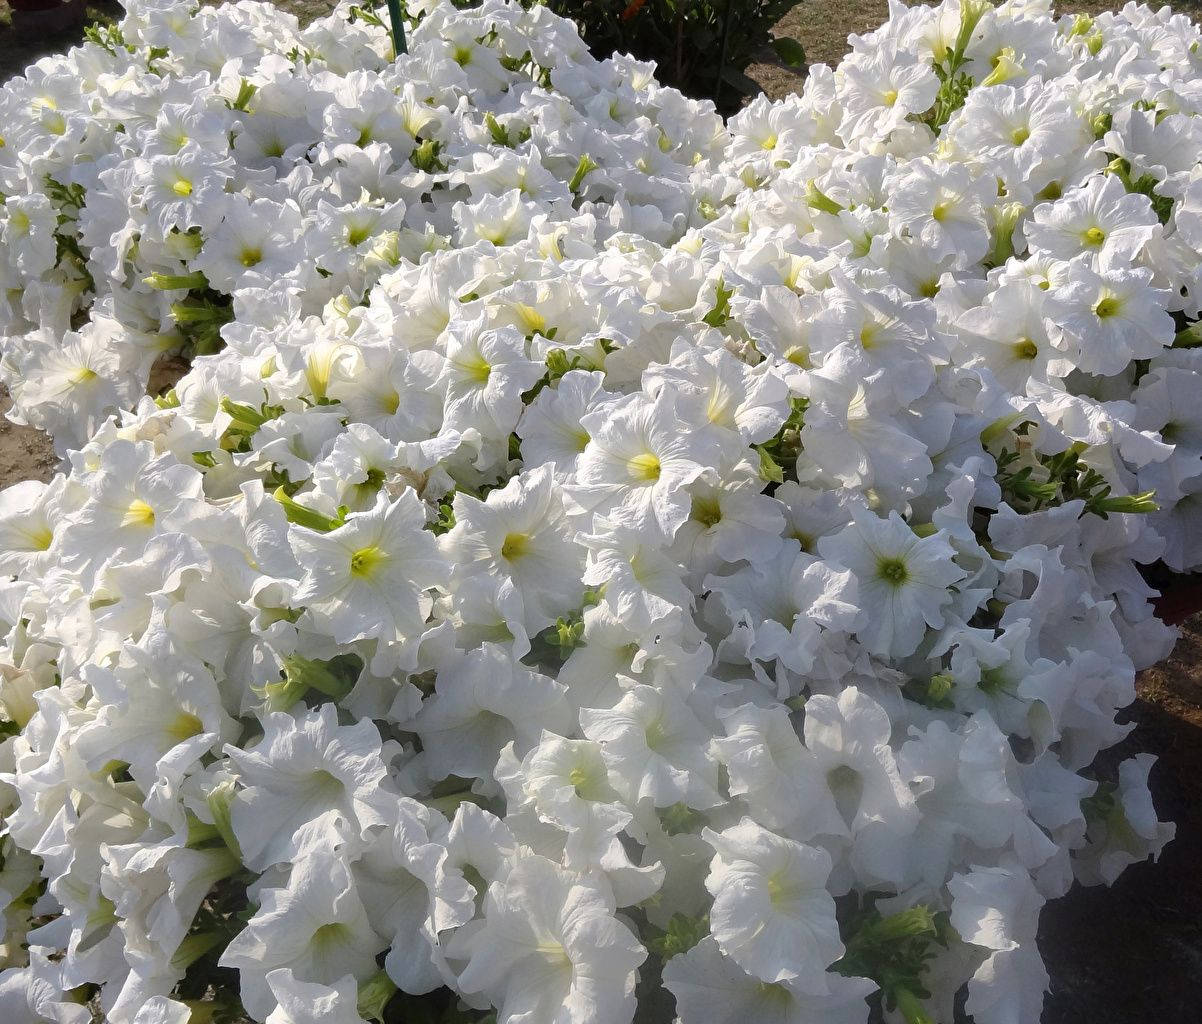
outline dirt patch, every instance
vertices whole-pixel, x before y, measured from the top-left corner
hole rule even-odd
[[[31,427],[17,425],[5,418],[11,406],[11,402],[7,389],[0,385],[0,489],[28,479],[47,481],[52,477],[58,465],[50,440],[44,433]]]

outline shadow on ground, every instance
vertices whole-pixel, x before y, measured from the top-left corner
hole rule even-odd
[[[1102,755],[1110,765],[1144,750],[1160,758],[1151,775],[1151,787],[1160,817],[1177,822],[1177,838],[1166,847],[1159,862],[1131,866],[1112,887],[1075,888],[1068,896],[1045,907],[1038,939],[1052,979],[1043,1019],[1046,1024],[1131,1024],[1142,1021],[1164,1024],[1196,1024],[1200,1019],[1195,985],[1202,968],[1202,617],[1188,622],[1171,658],[1140,676],[1140,698],[1126,713],[1138,725],[1125,742]]]

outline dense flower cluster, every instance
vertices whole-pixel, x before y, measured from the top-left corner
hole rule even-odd
[[[950,1021],[958,991],[978,1024],[1036,1022],[1048,978],[1034,940],[1041,906],[1074,882],[1107,883],[1170,839],[1148,796],[1149,756],[1101,769],[1096,757],[1124,736],[1135,671],[1166,654],[1173,636],[1154,616],[1139,565],[1202,566],[1202,333],[1202,63],[1196,26],[1166,11],[1055,19],[1041,2],[900,8],[835,70],[814,67],[801,96],[753,103],[727,125],[628,57],[595,62],[568,22],[501,0],[461,12],[445,0],[411,1],[410,52],[396,60],[380,19],[349,5],[306,28],[262,3],[193,10],[175,0],[130,0],[124,21],[0,89],[3,367],[19,416],[54,433],[68,471],[0,493],[1,906],[0,1020],[78,1024],[95,1004],[112,1024],[180,1024],[245,1015],[268,1024],[351,1024],[380,1017],[545,1024],[777,1022],[864,1022],[877,1001],[893,1019]],[[140,399],[157,356],[183,349],[194,366],[167,395]]]

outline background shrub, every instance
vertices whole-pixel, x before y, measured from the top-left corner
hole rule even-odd
[[[545,0],[552,11],[576,21],[593,54],[602,59],[616,51],[657,62],[659,80],[695,97],[713,97],[724,114],[738,109],[744,97],[761,91],[758,85],[744,73],[750,63],[772,54],[793,68],[804,64],[802,45],[792,38],[773,38],[772,27],[798,4],[799,0]]]

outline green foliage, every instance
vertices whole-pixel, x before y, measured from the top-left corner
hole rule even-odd
[[[936,673],[929,680],[911,679],[903,686],[903,692],[907,698],[934,710],[953,710],[955,706],[951,696],[955,683],[954,679],[949,673]]]
[[[127,52],[134,52],[135,48],[128,44],[124,38],[117,21],[109,13],[90,7],[84,13],[93,20],[84,30],[84,39],[96,44],[115,56],[118,49],[123,49]]]
[[[961,70],[967,62],[967,49],[978,24],[989,5],[985,0],[966,0],[961,6],[961,18],[955,42],[934,64],[934,70],[941,83],[934,103],[930,109],[915,119],[927,124],[936,134],[963,104],[974,83],[971,77]]]
[[[532,667],[562,665],[576,648],[585,645],[583,615],[586,610],[600,601],[601,591],[589,589],[585,591],[581,607],[567,616],[560,616],[554,624],[547,627],[531,639],[531,651],[521,660]]]
[[[797,5],[800,0],[543,0],[552,11],[575,21],[593,53],[602,58],[616,52],[633,54],[637,59],[656,62],[659,80],[697,98],[714,98],[723,114],[737,111],[744,96],[759,92],[759,86],[744,73],[755,60],[774,59],[791,67],[800,67],[806,59],[801,44],[791,38],[774,39],[771,28]]]
[[[851,921],[845,941],[846,954],[832,966],[832,970],[849,977],[866,977],[878,983],[885,1008],[890,1011],[897,1010],[908,1024],[934,1024],[920,1002],[931,994],[922,981],[928,963],[937,953],[939,947],[945,947],[954,935],[946,912],[934,913],[925,904],[885,917],[875,907],[861,913]]]
[[[1078,500],[1084,503],[1082,515],[1093,514],[1105,520],[1110,514],[1155,512],[1157,508],[1152,491],[1131,495],[1112,496],[1110,486],[1102,475],[1081,460],[1088,447],[1079,441],[1062,453],[1049,456],[1029,451],[1025,457],[1018,451],[1003,447],[996,459],[998,467],[997,479],[1004,499],[1017,511],[1028,513]]]
[[[1147,173],[1133,177],[1131,163],[1123,158],[1115,157],[1106,168],[1107,172],[1116,176],[1130,193],[1143,195],[1149,199],[1153,210],[1161,224],[1167,224],[1173,212],[1174,200],[1170,197],[1161,195],[1154,190],[1161,183],[1157,177]]]
[[[666,962],[676,955],[686,953],[699,943],[709,932],[709,914],[703,914],[694,918],[676,912],[671,918],[666,931],[654,934],[647,941],[648,949]],[[648,931],[655,931],[648,926]]]
[[[255,689],[264,699],[267,711],[286,711],[310,693],[320,694],[323,699],[336,701],[345,697],[353,688],[363,670],[363,661],[355,654],[338,655],[326,661],[309,659],[297,654],[285,658],[280,680]]]
[[[765,442],[754,446],[760,457],[760,475],[768,484],[778,484],[787,479],[796,480],[796,462],[801,449],[800,433],[804,425],[804,416],[809,404],[806,398],[794,397],[790,399],[791,408],[790,415],[774,437]]]
[[[79,215],[85,204],[85,188],[79,183],[64,185],[47,174],[43,182],[44,192],[58,208],[55,238],[58,267],[71,276],[80,280],[87,291],[94,291],[95,285],[87,266],[87,260],[80,247],[77,236]]]
[[[657,813],[664,831],[670,836],[697,832],[708,823],[707,817],[701,812],[691,808],[682,802],[678,802],[665,808],[658,809]]]
[[[703,322],[712,327],[719,328],[725,325],[731,318],[731,312],[730,299],[734,296],[735,292],[733,288],[728,288],[720,277],[716,285],[716,299],[715,304],[703,318]]]
[[[347,512],[346,507],[340,507],[336,516],[331,517],[294,500],[285,486],[281,484],[272,495],[281,505],[289,522],[317,532],[327,533],[339,528],[345,524]]]
[[[220,334],[221,327],[233,320],[232,297],[208,288],[190,292],[188,297],[171,305],[171,314],[184,339],[184,352],[189,357],[214,354],[225,346]]]
[[[228,451],[247,452],[251,450],[252,438],[265,423],[282,415],[285,407],[278,405],[271,405],[266,400],[257,407],[223,398],[220,404],[222,411],[232,417],[232,421],[226,429],[221,438],[221,447]]]

